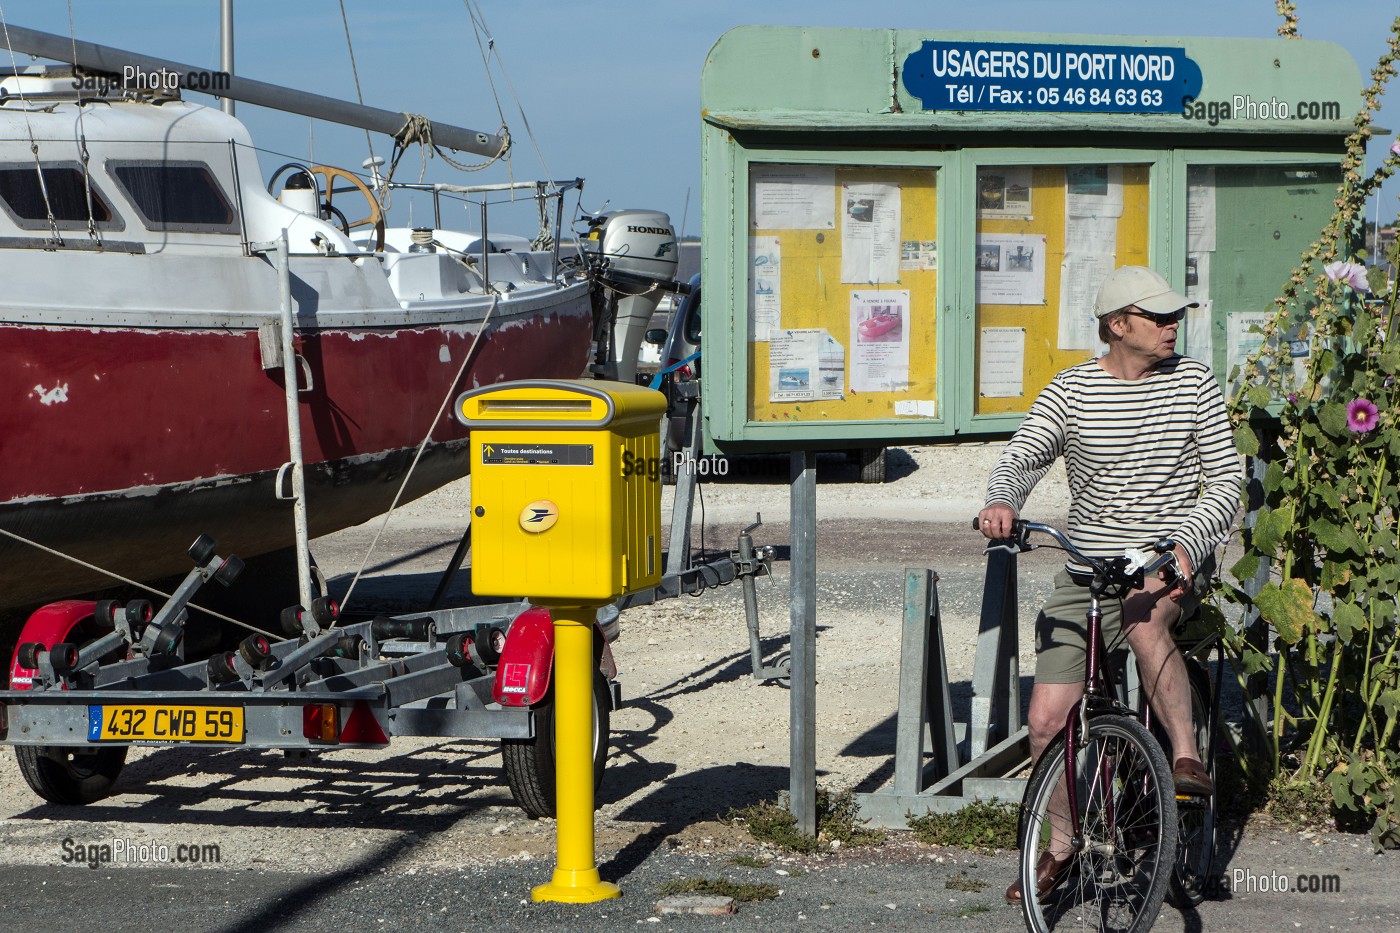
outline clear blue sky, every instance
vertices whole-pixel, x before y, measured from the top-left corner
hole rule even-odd
[[[645,206],[667,210],[679,226],[690,191],[687,231],[698,232],[699,140],[699,75],[707,51],[722,33],[739,24],[774,24],[939,30],[986,29],[1055,33],[1272,37],[1280,21],[1272,0],[1186,0],[1182,2],[1067,0],[986,0],[976,3],[921,0],[481,0],[481,9],[554,177],[586,177],[585,208]],[[438,120],[494,132],[499,122],[462,0],[417,0],[407,3],[345,1],[366,102],[383,108],[426,113]],[[336,0],[235,0],[238,74],[350,100],[356,94]],[[207,67],[218,66],[218,0],[70,0],[77,37]],[[1364,0],[1297,0],[1303,37],[1337,42],[1350,52],[1365,77],[1383,51],[1391,19],[1400,14],[1400,4]],[[307,120],[239,106],[257,144],[306,159],[311,139]],[[10,23],[68,35],[66,0],[0,0],[0,8]],[[364,134],[315,125],[316,158],[355,169],[366,155]],[[514,177],[532,179],[544,175],[507,88],[501,90],[515,142]],[[1378,125],[1400,131],[1399,78],[1392,83]],[[1396,217],[1398,183],[1391,183],[1381,204],[1382,218]],[[428,179],[460,181],[463,177],[433,162]],[[472,176],[473,181],[506,181],[504,168]],[[399,179],[417,175],[416,156],[406,157]],[[1373,165],[1390,143],[1389,136],[1372,142]],[[375,151],[384,155],[389,143],[378,137]]]

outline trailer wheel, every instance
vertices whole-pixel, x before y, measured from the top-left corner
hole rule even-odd
[[[20,770],[28,784],[37,794],[50,803],[66,805],[84,805],[106,797],[122,771],[128,752],[127,746],[74,747],[17,745],[15,751]]]
[[[506,780],[515,801],[531,819],[556,816],[556,782],[554,744],[555,726],[553,685],[544,698],[533,707],[536,737],[529,740],[502,739],[502,756]],[[607,757],[611,699],[607,681],[601,671],[595,671],[593,682],[594,742],[594,795],[596,808]]]

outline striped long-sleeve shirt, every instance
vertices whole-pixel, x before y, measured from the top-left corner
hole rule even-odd
[[[1029,493],[1059,456],[1064,456],[1071,497],[1068,536],[1081,551],[1092,557],[1121,555],[1125,547],[1142,547],[1167,536],[1182,545],[1195,568],[1227,537],[1240,500],[1241,468],[1220,390],[1208,367],[1193,359],[1177,356],[1165,360],[1145,379],[1130,382],[1119,379],[1091,361],[1060,371],[1041,393],[999,459],[988,483],[987,504],[1004,503],[1020,512]]]

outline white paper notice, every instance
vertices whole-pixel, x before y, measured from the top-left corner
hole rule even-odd
[[[750,229],[833,229],[835,225],[835,166],[819,166],[764,164],[753,164],[750,168]]]
[[[978,212],[980,217],[1030,217],[1032,213],[1032,171],[1030,166],[1005,166],[994,168],[986,168],[978,170]]]
[[[938,267],[936,242],[932,240],[925,241],[902,241],[901,246],[900,271],[936,271]]]
[[[839,400],[845,398],[845,350],[843,345],[838,342],[824,329],[820,329],[818,340],[819,381],[816,390],[816,397],[820,400]]]
[[[1193,166],[1188,168],[1187,193],[1187,252],[1213,252],[1216,248],[1216,191],[1214,166]]]
[[[1117,219],[1110,217],[1091,217],[1069,216],[1065,222],[1065,253],[1076,255],[1112,255],[1116,253]]]
[[[1264,338],[1263,333],[1251,332],[1250,328],[1256,326],[1262,329],[1273,316],[1268,312],[1233,312],[1228,315],[1226,374],[1237,365],[1243,365],[1262,345]]]
[[[781,314],[781,253],[779,236],[754,236],[749,238],[750,277],[749,282],[749,313],[750,339],[754,341],[768,341],[771,332],[780,328]]]
[[[844,398],[845,351],[843,346],[832,338],[826,328],[809,329],[775,330],[769,338],[770,366],[770,402],[793,402],[819,400],[838,400]]]
[[[905,290],[852,292],[850,310],[851,336],[851,390],[856,392],[871,391],[907,391],[909,358],[909,292]]]
[[[1209,301],[1202,301],[1200,307],[1187,309],[1183,327],[1185,338],[1183,354],[1212,366],[1213,344],[1211,305]]]
[[[1018,397],[1023,395],[1025,329],[1018,327],[990,327],[981,329],[980,342],[979,395],[988,398]]]
[[[980,304],[1019,305],[1043,305],[1045,301],[1045,236],[1033,234],[987,234],[978,237],[976,247],[976,301]]]
[[[1185,296],[1198,301],[1204,301],[1210,298],[1210,282],[1211,252],[1203,253],[1188,253],[1186,261],[1185,284]]]
[[[1062,350],[1092,350],[1097,338],[1097,320],[1093,314],[1094,301],[1100,286],[1114,268],[1114,256],[1089,254],[1079,256],[1067,255],[1061,265],[1059,312],[1058,348]]]
[[[770,402],[808,401],[814,399],[819,378],[819,346],[818,335],[824,331],[816,329],[776,331],[770,335],[769,346],[770,376]]]
[[[883,282],[899,282],[899,234],[900,202],[898,185],[872,185],[841,185],[841,202],[844,206],[841,218],[841,281],[859,285],[873,285]]]
[[[1066,214],[1077,216],[1121,217],[1124,207],[1124,199],[1122,181],[1122,166],[1092,165],[1088,166],[1071,166],[1066,168]]]

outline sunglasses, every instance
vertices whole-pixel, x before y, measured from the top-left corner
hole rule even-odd
[[[1136,310],[1123,311],[1126,315],[1135,316],[1150,320],[1160,328],[1183,321],[1187,310],[1183,308],[1169,313],[1159,314]]]

